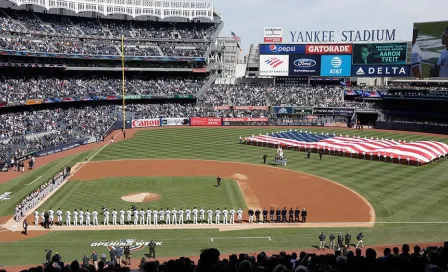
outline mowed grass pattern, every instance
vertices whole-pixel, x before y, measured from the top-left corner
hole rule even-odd
[[[157,256],[197,256],[202,248],[217,247],[225,256],[229,253],[276,250],[305,249],[317,244],[319,232],[333,233],[350,231],[353,235],[361,231],[365,234],[365,246],[383,244],[437,242],[444,241],[448,235],[447,223],[400,223],[386,224],[378,223],[372,228],[323,228],[283,229],[279,228],[223,232],[214,229],[203,230],[87,231],[65,232],[55,231],[41,237],[19,242],[14,242],[0,245],[0,263],[7,265],[35,264],[44,260],[44,250],[50,247],[61,254],[66,261],[81,259],[84,254],[90,255],[91,250],[107,253],[105,248],[92,248],[89,243],[133,238],[134,239],[163,241],[163,245],[157,248]],[[421,167],[414,167],[381,162],[326,156],[321,162],[314,153],[309,161],[303,152],[285,151],[288,157],[288,169],[304,172],[333,180],[353,189],[367,198],[374,207],[378,222],[432,222],[447,221],[445,209],[448,203],[448,160]],[[93,160],[105,160],[174,158],[208,160],[234,161],[244,163],[259,164],[263,155],[267,154],[271,161],[276,150],[239,144],[238,138],[255,134],[277,131],[273,128],[255,128],[183,128],[139,131],[132,139],[111,144],[97,155]],[[122,178],[110,186],[119,186],[109,192],[108,186],[100,186],[110,181],[88,182],[71,182],[64,187],[50,200],[63,206],[84,207],[84,203],[102,203],[105,198],[100,198],[108,192],[119,196],[126,194],[121,187],[130,192],[136,192],[124,185]],[[435,140],[448,143],[448,138],[403,134],[371,130],[357,131],[313,128],[308,130],[319,133],[323,131],[331,133],[406,140]],[[76,194],[84,184],[91,186],[87,194],[83,195]],[[18,181],[22,183],[30,183],[36,177],[30,176]],[[133,253],[136,258],[141,258],[147,249]],[[77,156],[81,162],[92,153]],[[26,258],[17,258],[23,255],[23,248],[27,249]],[[193,201],[190,205],[195,205],[197,199],[189,200],[185,198],[184,202]],[[252,238],[269,236],[272,240]],[[151,187],[144,186],[145,191],[152,191]],[[170,202],[175,203],[179,200],[171,199]],[[150,180],[145,178],[142,185]],[[17,181],[11,181],[11,187]]]
[[[64,212],[68,209],[72,210],[81,208],[100,211],[104,204],[110,212],[115,208],[118,212],[122,207],[125,211],[133,204],[140,210],[142,207],[145,211],[149,206],[153,210],[180,208],[184,209],[188,208],[193,209],[193,207],[216,210],[216,209],[245,208],[246,204],[235,180],[222,179],[220,188],[214,187],[216,177],[117,177],[101,179],[92,181],[71,181],[66,184],[39,209],[44,210],[61,208]],[[146,192],[155,193],[161,195],[160,199],[147,203],[133,203],[122,200],[121,197],[125,195]]]
[[[288,164],[287,168],[330,179],[353,189],[368,199],[375,209],[377,222],[384,222],[445,221],[446,213],[442,207],[448,206],[448,161],[437,162],[423,167],[417,167],[374,161],[327,156],[320,162],[317,155],[313,155],[310,160],[305,159],[305,152],[285,151],[288,158]],[[181,128],[177,129],[146,130],[138,132],[132,139],[114,144],[109,146],[96,156],[94,160],[140,159],[149,158],[173,158],[232,161],[248,163],[260,163],[264,154],[268,155],[271,160],[275,154],[275,149],[251,146],[239,144],[239,136],[249,135],[277,131],[271,128],[230,129],[220,128]],[[318,133],[326,132],[345,135],[350,135],[384,138],[409,141],[426,140],[432,140],[448,142],[448,138],[381,132],[373,130],[353,131],[337,129],[332,130],[312,129],[306,130]]]

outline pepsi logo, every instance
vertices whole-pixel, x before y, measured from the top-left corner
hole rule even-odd
[[[275,45],[270,45],[270,48],[271,52],[277,52],[277,46]]]

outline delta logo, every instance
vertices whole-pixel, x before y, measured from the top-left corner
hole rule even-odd
[[[273,57],[269,59],[264,62],[273,68],[275,68],[284,63],[284,62],[276,57]]]
[[[118,248],[124,248],[125,246],[129,246],[131,252],[139,251],[140,250],[148,246],[150,246],[149,245],[151,241],[140,241],[133,239],[122,239],[122,240],[106,242],[94,242],[89,245],[92,247],[107,247],[109,251],[110,250],[115,250]],[[154,241],[157,247],[158,246],[162,246],[162,242],[160,241]]]

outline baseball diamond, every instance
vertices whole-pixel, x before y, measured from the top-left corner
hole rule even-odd
[[[421,242],[440,242],[448,233],[443,219],[444,211],[434,207],[444,205],[446,190],[442,173],[446,168],[444,159],[421,167],[412,167],[392,163],[341,158],[325,154],[321,160],[316,154],[307,159],[306,152],[283,148],[282,153],[289,158],[286,166],[275,166],[276,149],[256,148],[238,142],[240,135],[255,135],[277,132],[275,128],[240,128],[156,128],[127,130],[126,140],[118,131],[114,140],[97,145],[84,146],[77,155],[74,149],[44,157],[36,169],[0,186],[2,190],[11,192],[10,199],[0,202],[0,212],[3,216],[0,237],[1,244],[0,254],[8,259],[5,265],[14,266],[28,261],[30,265],[39,263],[43,248],[51,241],[60,254],[72,258],[94,249],[100,251],[125,239],[133,239],[132,258],[140,258],[146,251],[142,249],[152,240],[158,242],[158,256],[193,255],[202,248],[215,246],[222,252],[232,252],[236,247],[240,251],[254,251],[260,246],[272,250],[283,250],[312,247],[321,231],[328,233],[351,232],[354,236],[361,231],[365,236],[364,243],[373,245],[401,243],[412,237]],[[20,224],[11,219],[15,203],[32,189],[39,186],[67,164],[72,166],[71,175],[43,199],[42,203],[29,210],[27,220],[30,224],[28,238],[21,235]],[[427,140],[448,143],[448,138],[440,136],[370,130],[356,131],[333,128],[307,128],[309,132],[344,134],[349,136],[394,138],[409,141]],[[250,223],[249,212],[272,208],[286,211],[286,222],[271,222],[268,214],[266,223]],[[34,225],[34,209],[39,212],[38,220],[41,224],[40,212],[53,209],[56,222],[59,207],[62,212],[62,226],[52,226],[48,229]],[[73,211],[82,209],[90,213],[97,212],[98,225],[87,226],[85,221],[73,226]],[[289,222],[289,209],[309,212],[305,224],[302,220]],[[147,224],[147,210],[163,211],[164,220],[155,225],[152,220]],[[28,244],[34,245],[29,249],[31,258],[18,260],[11,257]],[[134,212],[128,224],[126,212],[133,207],[139,212],[144,210],[143,221],[134,222]],[[224,223],[224,211],[235,211],[235,222]],[[183,216],[184,224],[179,223],[180,210],[193,212],[187,223],[187,213]],[[222,177],[221,187],[216,187],[216,176]],[[239,207],[242,209],[242,224],[237,219]],[[124,223],[120,224],[120,209],[124,211]],[[207,221],[209,209],[212,213],[212,225]],[[135,202],[122,199],[133,194]],[[166,210],[170,211],[170,223],[166,222]],[[216,224],[216,210],[220,211],[219,224]],[[71,247],[58,249],[69,240]],[[431,191],[431,196],[421,195],[421,191]],[[262,156],[267,153],[267,164],[263,164]],[[109,213],[107,226],[104,222],[105,213]],[[199,217],[203,208],[205,223]],[[113,218],[114,209],[117,213],[116,225]],[[28,184],[42,176],[33,183],[19,188],[19,184]],[[195,208],[199,215],[195,224]],[[173,210],[177,215],[173,223]],[[152,196],[148,203],[143,199]],[[70,224],[66,220],[70,213]]]

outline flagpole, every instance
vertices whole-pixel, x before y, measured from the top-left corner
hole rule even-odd
[[[126,120],[125,97],[125,68],[124,43],[124,35],[122,35],[122,75],[122,102],[123,110],[122,114],[123,122],[122,127],[124,132]]]

